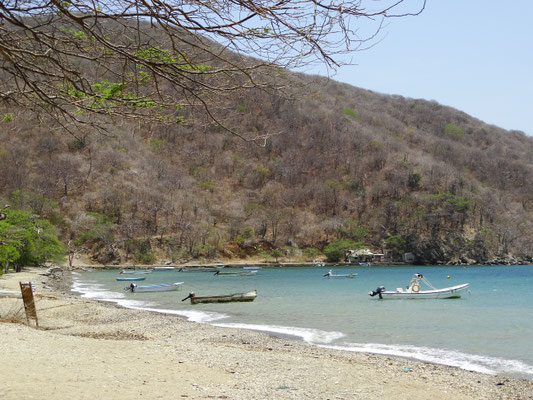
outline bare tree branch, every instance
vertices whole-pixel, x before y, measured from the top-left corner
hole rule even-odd
[[[426,0],[382,0],[378,1],[312,0],[114,0],[110,1],[6,0],[0,3],[0,100],[16,101],[19,105],[52,113],[58,121],[62,119],[77,124],[105,125],[106,119],[114,117],[149,120],[166,123],[181,123],[186,114],[199,107],[217,124],[245,140],[262,141],[265,135],[240,134],[223,122],[225,101],[235,93],[251,88],[279,91],[289,84],[280,68],[293,68],[321,62],[334,69],[343,63],[338,57],[374,43],[385,19],[417,15],[425,8]]]

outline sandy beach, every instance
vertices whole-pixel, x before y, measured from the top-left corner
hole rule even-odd
[[[367,399],[377,397],[410,399],[533,399],[533,382],[466,371],[457,368],[421,363],[412,360],[327,349],[251,331],[224,328],[189,322],[177,317],[150,312],[125,309],[108,303],[101,303],[80,298],[69,293],[70,273],[66,271],[53,277],[43,275],[46,269],[31,268],[19,273],[10,273],[0,277],[0,289],[19,290],[19,281],[33,281],[36,285],[36,303],[40,330],[27,325],[21,299],[0,297],[0,361],[2,368],[2,384],[0,388],[0,399],[171,399],[183,398],[194,399]]]

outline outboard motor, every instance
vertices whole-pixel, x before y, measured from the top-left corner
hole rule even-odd
[[[188,296],[181,300],[184,301],[190,298],[195,296],[195,293],[194,292],[190,292]]]
[[[381,294],[383,292],[386,290],[384,286],[380,286],[374,291],[370,291],[369,294],[371,296],[379,295],[380,300],[381,299],[383,298]]]
[[[129,291],[134,292],[134,290],[136,286],[134,283],[131,283],[130,286],[124,288],[124,291]]]

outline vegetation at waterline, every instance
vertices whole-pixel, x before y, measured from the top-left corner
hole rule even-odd
[[[2,220],[0,220],[0,275],[7,271],[11,268],[18,272],[24,266],[41,264],[48,260],[53,261],[62,261],[65,256],[65,251],[64,247],[57,237],[58,231],[48,220],[42,219],[38,216],[26,211],[13,209],[6,209],[2,211]]]

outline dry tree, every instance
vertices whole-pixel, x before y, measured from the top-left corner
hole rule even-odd
[[[342,63],[340,55],[355,51],[374,43],[386,19],[420,14],[425,6],[425,0],[365,1],[325,0],[86,0],[1,0],[0,8],[0,99],[5,102],[46,112],[74,135],[79,124],[101,127],[114,118],[149,120],[167,123],[178,123],[198,115],[244,139],[260,143],[265,139],[260,133],[239,132],[224,122],[226,100],[237,92],[254,87],[277,92],[290,85],[285,71],[318,62],[334,69]]]

